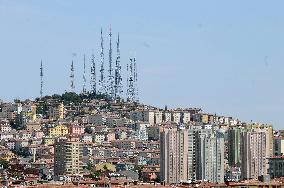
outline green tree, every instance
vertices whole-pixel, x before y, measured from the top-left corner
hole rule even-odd
[[[1,159],[0,160],[0,165],[3,166],[4,169],[7,169],[9,166],[9,162],[5,160]]]
[[[77,104],[81,103],[82,101],[81,97],[74,92],[66,92],[63,94],[62,95],[61,99],[63,100],[64,104],[68,104],[72,103]]]
[[[143,176],[142,178],[142,174],[144,167],[143,165],[135,165],[134,169],[132,170],[136,172],[137,172],[139,176],[139,180],[142,180]]]

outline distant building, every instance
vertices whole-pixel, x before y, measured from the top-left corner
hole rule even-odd
[[[101,132],[94,132],[93,135],[93,142],[99,144],[100,144],[104,141],[105,141],[106,138],[105,133]]]
[[[269,174],[271,179],[277,178],[284,177],[284,156],[277,156],[269,158]]]
[[[54,106],[50,106],[49,109],[48,113],[49,117],[49,119],[56,120],[60,119],[64,119],[65,115],[65,108],[63,103],[59,103],[61,104],[58,104]]]
[[[48,136],[53,137],[55,137],[64,136],[68,134],[68,128],[64,125],[57,125],[57,126],[49,128],[48,129]]]
[[[242,128],[238,127],[233,127],[228,130],[228,158],[229,166],[234,167],[240,166],[241,162],[241,134]]]
[[[179,183],[187,180],[187,163],[188,141],[188,130],[184,129],[178,129],[174,128],[176,129],[164,129],[161,133],[160,141],[161,153],[160,161],[161,163],[161,182],[164,182],[168,184],[177,183]]]
[[[161,175],[161,180],[167,184],[176,183],[199,180],[212,182],[213,183],[224,183],[224,133],[220,130],[206,129],[202,129],[198,126],[187,129],[182,126],[178,128],[171,128],[173,129],[166,128],[161,132],[160,141],[161,155],[160,153]]]
[[[175,123],[180,124],[181,122],[181,113],[179,112],[172,112],[172,121]]]
[[[181,123],[187,124],[191,121],[191,117],[190,112],[182,112],[181,117]]]
[[[11,129],[10,122],[8,120],[4,119],[1,120],[0,118],[0,132],[7,132],[11,131]]]
[[[158,126],[151,126],[147,128],[148,136],[148,140],[158,141],[160,137],[160,127]]]
[[[88,118],[88,123],[93,125],[97,125],[99,126],[103,125],[105,120],[103,116],[101,114],[97,114],[95,115],[89,115]]]
[[[155,115],[154,119],[155,118],[154,120],[155,124],[161,124],[163,121],[163,115],[162,111],[157,111],[156,110]]]
[[[241,133],[241,163],[242,179],[258,179],[259,176],[267,175],[268,169],[268,163],[267,158],[269,157],[269,153],[267,148],[269,148],[269,142],[267,142],[267,138],[269,135],[267,131],[267,130],[256,128],[258,129],[252,129]]]
[[[79,175],[83,173],[83,163],[82,165],[83,150],[82,143],[76,140],[59,139],[54,143],[55,148],[54,161],[54,174],[55,176],[66,175]]]
[[[171,122],[172,121],[171,112],[167,111],[164,111],[163,114],[163,121],[166,122]]]
[[[224,175],[225,177],[224,168],[224,133],[220,130],[213,131],[211,132],[205,130],[205,132],[203,132],[199,133],[199,136],[196,150],[197,150],[197,170],[197,175],[196,179],[199,180],[205,180],[214,183],[224,183]]]
[[[84,133],[85,129],[83,126],[75,125],[73,124],[68,127],[69,131],[69,134],[75,134],[80,135]]]
[[[130,112],[130,119],[136,122],[139,121],[143,122],[147,122],[151,124],[152,125],[156,124],[155,123],[155,112],[150,110],[136,110],[138,111],[134,111]]]
[[[152,125],[156,124],[155,123],[155,112],[153,111],[142,111],[143,121],[143,122],[147,122],[151,124]]]
[[[283,156],[284,154],[284,137],[280,136],[278,137],[274,137],[274,155],[277,156]]]
[[[139,122],[135,124],[135,129],[137,137],[137,139],[146,141],[147,139],[148,141],[148,137],[147,126],[148,128],[150,124],[149,123],[145,123]]]

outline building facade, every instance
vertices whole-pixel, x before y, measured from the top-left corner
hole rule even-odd
[[[242,179],[258,179],[259,177],[260,176],[267,175],[268,169],[268,162],[267,160],[269,156],[269,144],[267,141],[268,133],[266,130],[262,129],[251,129],[253,130],[248,130],[241,133],[241,165]]]
[[[161,133],[160,143],[161,151],[160,161],[161,163],[161,181],[167,183],[167,184],[178,183],[182,182],[187,180],[187,163],[188,141],[188,130],[184,129],[179,129],[176,128],[172,129],[164,129]]]
[[[80,142],[76,140],[58,139],[55,143],[54,168],[54,174],[55,176],[66,175],[79,175],[83,173],[83,166],[82,162],[83,152],[83,147],[82,142]]]

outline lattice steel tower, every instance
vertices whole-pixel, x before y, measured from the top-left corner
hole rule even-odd
[[[134,69],[133,73],[134,71],[134,88],[135,92],[134,97],[135,95],[135,101],[137,102],[139,101],[139,97],[138,82],[138,73],[136,59],[137,58],[133,58]]]
[[[108,92],[107,92],[110,98],[113,99],[114,97],[114,80],[112,60],[112,32],[110,27],[109,40],[109,67],[108,74],[109,72],[108,79]]]
[[[86,64],[85,59],[85,55],[84,53],[83,64],[83,94],[86,94]]]
[[[71,86],[71,91],[74,92],[75,88],[75,83],[74,68],[74,64],[72,59],[71,68],[71,72],[70,77],[71,83],[70,88]]]
[[[106,94],[105,80],[104,71],[104,51],[103,42],[103,38],[102,27],[101,29],[101,45],[100,60],[100,70],[99,85],[99,93],[102,94]]]
[[[135,100],[135,91],[134,74],[134,58],[130,58],[130,62],[127,66],[127,72],[128,76],[127,83],[127,101],[134,102]]]
[[[117,51],[117,55],[115,67],[115,85],[114,83],[115,95],[114,97],[115,99],[120,98],[121,100],[123,91],[122,80],[121,72],[120,57],[120,43],[119,32],[118,34],[118,38],[116,43]]]
[[[40,91],[40,96],[42,99],[43,95],[43,64],[41,59],[40,73],[40,84],[41,82]]]
[[[134,57],[135,58],[130,58],[130,62],[127,66],[127,76],[127,101],[133,102],[137,102],[139,101],[138,92],[138,74],[137,69],[136,58]]]
[[[94,52],[92,52],[91,61],[92,65],[91,63],[91,93],[95,95],[96,95],[96,68],[95,59]]]

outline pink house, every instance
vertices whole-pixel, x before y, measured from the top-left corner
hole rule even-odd
[[[43,138],[44,134],[44,132],[40,131],[34,131],[33,134],[34,137],[39,139]]]
[[[109,133],[106,135],[107,141],[111,141],[116,140],[115,135],[115,133]]]
[[[84,133],[84,127],[77,125],[70,125],[69,128],[69,133],[72,134],[80,135]]]

